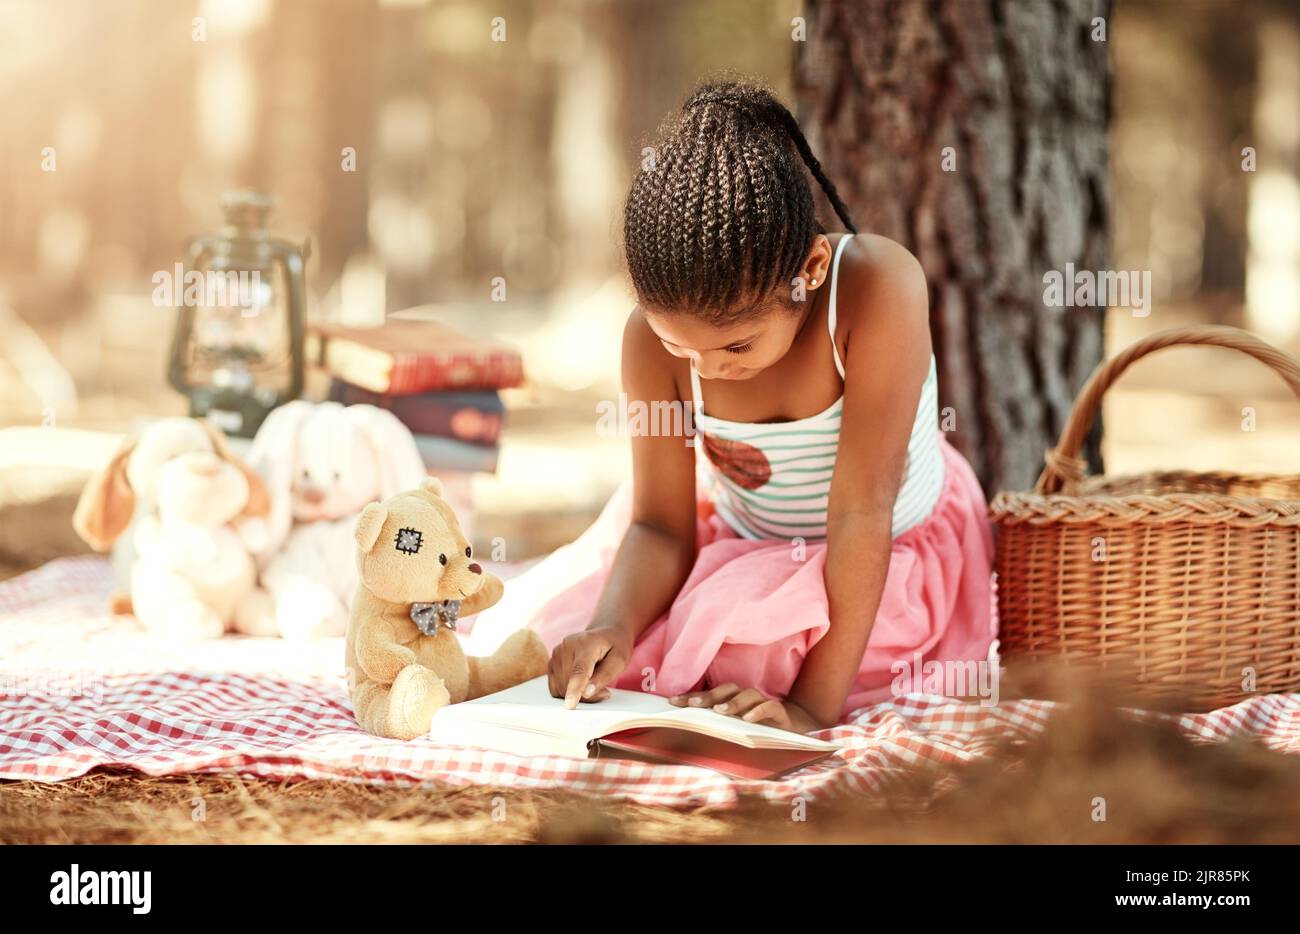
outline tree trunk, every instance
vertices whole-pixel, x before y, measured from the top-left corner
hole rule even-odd
[[[839,189],[859,228],[895,238],[915,253],[928,276],[941,409],[949,407],[956,428],[948,437],[973,463],[986,491],[1029,488],[1042,467],[1044,449],[1054,445],[1077,391],[1102,355],[1102,308],[1048,308],[1044,300],[1044,273],[1104,269],[1108,258],[1107,126],[1110,108],[1110,65],[1107,41],[1094,39],[1095,19],[1109,17],[1109,0],[904,0],[897,2],[806,0],[807,42],[796,42],[795,93],[809,142]],[[1083,455],[1099,470],[1098,424]]]

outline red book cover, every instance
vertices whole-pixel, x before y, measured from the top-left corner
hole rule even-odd
[[[754,749],[713,737],[673,728],[650,727],[624,730],[593,741],[589,748],[589,756],[593,758],[627,758],[643,761],[690,765],[708,768],[738,779],[774,779],[829,757],[834,752],[811,752],[807,750],[770,748]]]
[[[511,388],[523,383],[522,356],[508,345],[489,339],[467,335],[432,320],[390,319],[377,328],[355,328],[332,324],[312,324],[309,328],[308,361],[323,367],[335,377],[376,393],[407,395],[438,390],[474,390]]]

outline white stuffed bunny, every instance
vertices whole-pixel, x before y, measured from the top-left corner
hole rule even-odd
[[[74,525],[81,537],[98,550],[107,550],[131,527],[128,573],[129,607],[146,630],[168,637],[187,640],[221,637],[234,623],[242,602],[250,598],[255,584],[255,565],[239,527],[244,520],[267,515],[269,504],[262,478],[232,455],[221,432],[206,421],[177,417],[160,419],[136,437],[128,438],[106,467],[86,484],[74,515]],[[127,611],[128,602],[115,598],[115,610]]]
[[[245,633],[299,639],[341,636],[346,632],[349,602],[357,582],[353,529],[356,518],[367,504],[418,486],[427,473],[411,433],[391,412],[369,405],[344,406],[336,402],[293,401],[272,411],[259,429],[247,459],[266,481],[272,502],[263,540],[253,545],[260,569],[261,587],[236,624]]]

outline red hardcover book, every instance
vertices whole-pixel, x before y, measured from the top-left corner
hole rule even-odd
[[[523,383],[522,358],[516,350],[498,341],[466,335],[440,323],[426,320],[390,319],[377,328],[359,328],[320,323],[309,325],[307,360],[326,369],[332,376],[379,394],[407,395],[438,390],[475,390],[512,388]]]
[[[622,758],[648,762],[690,765],[706,768],[740,779],[775,779],[829,757],[834,751],[811,751],[799,749],[776,749],[748,748],[723,739],[673,728],[657,727],[625,730],[600,737],[589,744],[589,758]]]
[[[335,378],[331,383],[329,398],[345,405],[366,404],[388,409],[415,434],[444,437],[484,445],[495,445],[499,442],[504,420],[504,407],[499,394],[496,390],[442,391],[400,396],[372,392]]]

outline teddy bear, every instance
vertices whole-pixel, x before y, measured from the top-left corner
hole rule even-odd
[[[545,673],[549,656],[538,634],[526,628],[511,634],[490,657],[466,656],[456,632],[457,618],[474,614],[498,602],[504,591],[503,581],[477,564],[455,514],[444,498],[441,481],[430,476],[418,488],[366,506],[355,525],[359,581],[350,609],[345,645],[345,661],[354,711],[360,725],[369,733],[393,739],[412,739],[428,732],[433,715],[441,707],[500,691]]]

